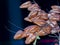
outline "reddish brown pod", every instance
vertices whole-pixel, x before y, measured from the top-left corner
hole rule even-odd
[[[54,10],[56,10],[60,9],[60,6],[54,5],[50,7]]]
[[[54,5],[50,7],[53,9],[49,12],[57,13],[60,13],[60,6]]]
[[[40,19],[40,18],[36,16],[36,17],[33,18],[32,21],[34,23],[38,25],[38,26],[42,26],[46,24],[46,21],[42,19]]]
[[[26,38],[25,43],[25,44],[29,44],[35,40],[36,39],[36,35],[32,34],[31,34]]]
[[[46,26],[46,25],[42,27],[41,28],[37,33],[37,35],[42,36],[44,36],[50,34],[51,32],[52,27],[49,25]]]
[[[50,15],[49,19],[55,21],[60,21],[60,15],[56,13],[51,13],[51,17]]]
[[[32,20],[27,17],[25,17],[24,20],[30,22],[32,22]]]
[[[45,20],[48,20],[48,14],[42,10],[40,12],[39,10],[37,17],[38,15],[41,19]]]
[[[34,10],[30,12],[28,16],[29,19],[33,18],[37,16],[38,11],[37,11]]]
[[[28,16],[23,19],[30,22],[32,22],[32,18],[36,17],[38,12],[36,11],[31,11]]]
[[[47,35],[51,33],[51,31],[52,27],[49,25],[47,25],[42,28],[42,29]]]
[[[27,37],[31,34],[33,34],[39,30],[40,30],[40,27],[36,25],[32,25],[27,27],[23,30],[25,31],[23,31],[20,30],[15,34],[14,39],[19,39]]]
[[[28,1],[24,3],[19,7],[22,8],[27,8],[31,6],[33,4],[29,1]]]
[[[23,30],[26,32],[29,33],[34,33],[38,31],[39,29],[40,31],[40,27],[36,25],[32,25],[27,27]]]
[[[39,36],[43,36],[48,35],[42,30],[39,31],[35,33]]]
[[[36,2],[35,4],[33,4],[29,7],[28,8],[29,11],[34,11],[32,10],[39,11],[41,10]]]
[[[21,39],[23,34],[23,32],[24,31],[20,30],[19,31],[18,30],[14,36],[14,39]]]
[[[35,25],[30,25],[32,26],[29,26],[25,28],[22,36],[23,38],[27,37],[31,34],[33,34],[39,30],[40,29],[39,26]]]

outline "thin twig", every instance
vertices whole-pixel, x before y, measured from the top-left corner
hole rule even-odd
[[[9,23],[22,30],[24,29],[20,27],[10,21],[8,21]]]
[[[13,33],[17,33],[16,32],[9,29],[8,28],[5,24],[4,28],[5,26],[5,30],[6,28],[9,32]]]

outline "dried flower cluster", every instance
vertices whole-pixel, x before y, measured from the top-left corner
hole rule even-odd
[[[24,20],[34,23],[36,25],[32,25],[25,28],[24,31],[21,31],[21,30],[16,33],[14,37],[14,39],[17,39],[26,38],[26,39],[25,43],[28,44],[29,44],[35,40],[36,38],[36,36],[44,36],[49,34],[53,34],[59,32],[60,32],[60,29],[57,23],[57,21],[60,21],[60,6],[54,5],[50,7],[52,8],[49,12],[49,13],[44,12],[46,11],[41,10],[37,3],[32,4],[30,1],[28,1],[24,3],[19,7],[22,8],[26,8],[30,11],[29,15],[25,18],[24,19]]]

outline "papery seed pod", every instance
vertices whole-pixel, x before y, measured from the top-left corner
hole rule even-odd
[[[50,10],[50,13],[60,13],[60,12],[59,8],[58,10]]]
[[[51,10],[50,11],[50,12],[55,13],[60,13],[60,6],[54,5],[50,7],[53,9]]]
[[[37,35],[31,34],[30,33],[29,37],[26,38],[25,44],[29,44],[35,40],[36,36]]]
[[[47,25],[48,23],[51,27],[55,27],[50,20],[45,21],[47,22]]]
[[[39,36],[43,36],[48,35],[42,30],[39,31],[35,33]]]
[[[38,12],[38,16],[42,19],[44,20],[48,20],[48,14],[43,11],[42,12]]]
[[[36,14],[39,12],[35,11],[31,11],[29,15],[25,18],[23,19],[30,22],[32,22],[32,18],[33,18],[38,15]]]
[[[27,30],[23,32],[22,38],[28,37],[30,34]],[[26,31],[27,31],[27,32],[26,33]]]
[[[54,5],[50,7],[54,10],[56,10],[60,9],[60,6]]]
[[[18,32],[14,35],[14,39],[21,39],[22,37],[23,32],[24,31],[21,30],[17,31]]]
[[[52,27],[56,27],[58,25],[57,22],[58,21],[50,20],[45,21]]]
[[[51,13],[51,15],[49,19],[55,21],[59,21],[60,19],[60,15],[59,15],[55,13]]]
[[[55,27],[58,26],[58,25],[57,21],[55,21],[51,20],[51,22]]]
[[[57,30],[51,30],[51,34],[57,33]]]
[[[23,30],[26,32],[34,33],[35,32],[39,30],[40,29],[39,26],[35,25],[32,25],[27,27]]]
[[[35,17],[35,15],[36,17],[38,12],[33,10],[33,11],[30,12],[28,16],[29,19],[30,17],[30,19]]]
[[[28,9],[30,11],[37,10],[35,11],[40,11],[41,9],[40,10],[38,4],[34,3],[36,4],[32,4]]]
[[[51,32],[52,34],[60,32],[59,30],[60,30],[59,26],[55,26],[57,27],[52,28]]]
[[[29,1],[28,1],[24,3],[19,7],[22,8],[27,8],[31,6],[33,4]]]
[[[50,34],[51,32],[52,27],[49,25],[45,26],[41,29],[47,34]]]
[[[52,29],[50,25],[48,25],[43,27],[42,26],[41,31],[40,29],[37,33],[37,35],[42,36],[43,36],[47,35],[51,33],[51,29]]]
[[[32,20],[27,17],[25,17],[24,20],[30,22],[32,22]]]
[[[39,17],[36,17],[32,19],[33,23],[38,24],[36,25],[42,26],[46,24],[46,21],[42,19],[39,19]]]
[[[51,33],[52,34],[60,32],[60,30],[59,26],[52,28]]]
[[[38,12],[39,17],[42,13],[44,13],[46,12],[42,10]]]

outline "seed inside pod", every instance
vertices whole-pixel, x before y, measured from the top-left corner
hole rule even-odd
[[[33,4],[29,1],[28,1],[24,3],[19,7],[22,8],[27,8],[31,6]]]

